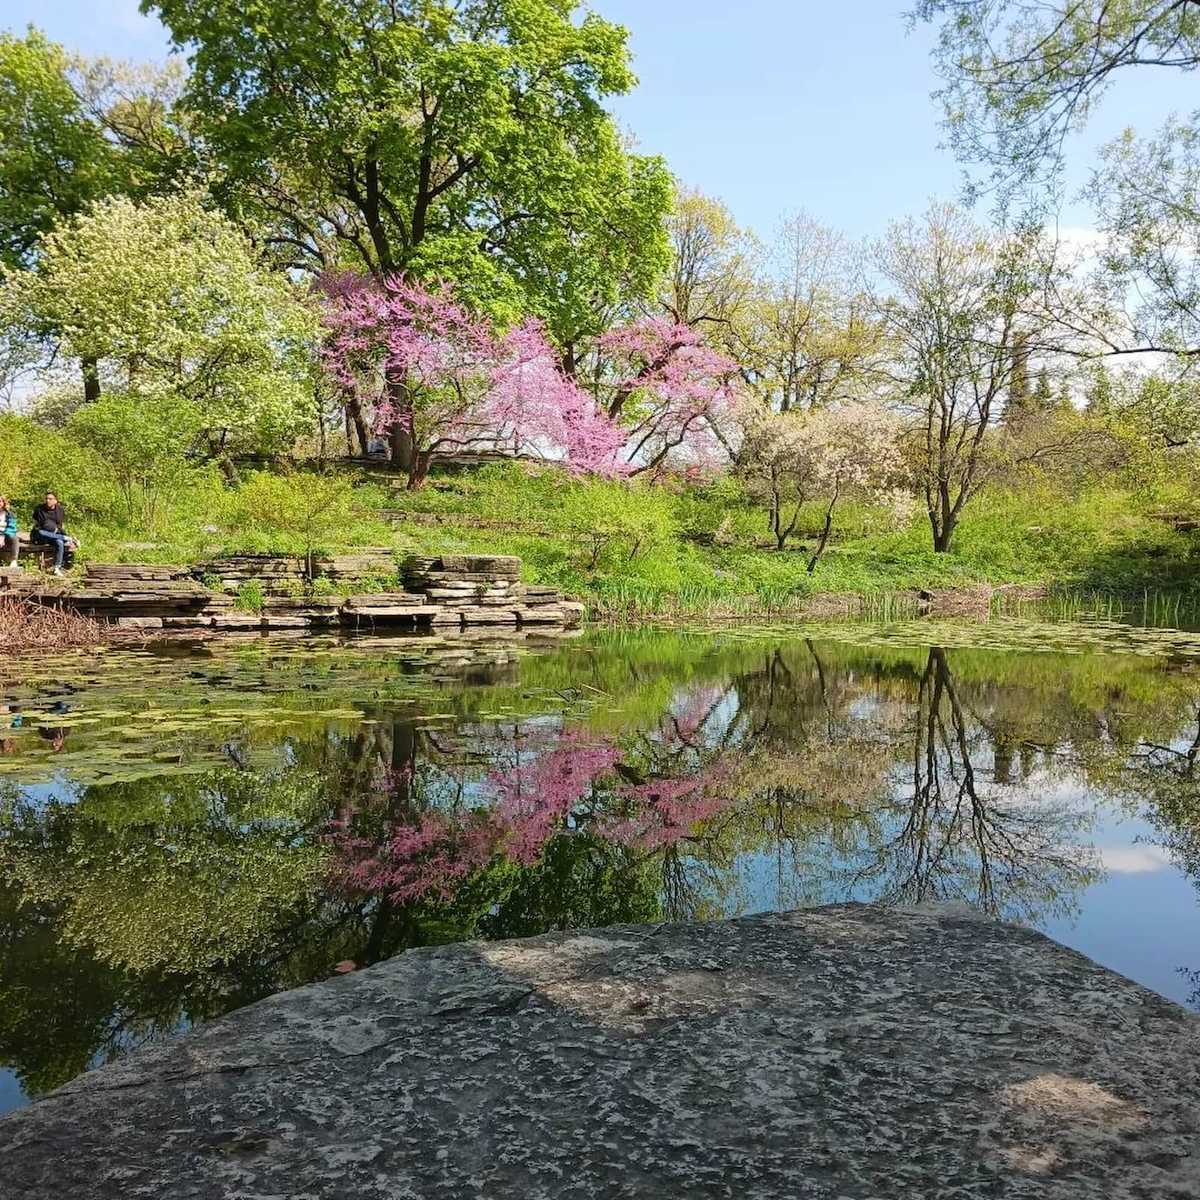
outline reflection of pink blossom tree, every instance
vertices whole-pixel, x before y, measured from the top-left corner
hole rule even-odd
[[[621,751],[612,742],[591,740],[577,732],[565,734],[551,749],[514,769],[494,772],[489,781],[497,799],[493,817],[504,829],[503,845],[507,854],[521,865],[529,865],[536,860],[549,837],[560,827],[563,820],[600,777],[610,772],[621,758]]]
[[[466,809],[430,809],[394,826],[382,843],[354,836],[347,825],[334,832],[340,884],[351,891],[379,893],[401,904],[427,898],[449,898],[458,886],[494,862],[505,859],[526,867],[537,863],[550,839],[569,830],[573,818],[596,836],[633,848],[656,852],[694,835],[699,825],[727,807],[728,766],[706,761],[675,734],[643,744],[636,753],[637,767],[624,762],[629,753],[612,738],[598,738],[577,730],[563,732],[535,749],[522,748],[515,766],[494,769],[483,779],[478,804]]]

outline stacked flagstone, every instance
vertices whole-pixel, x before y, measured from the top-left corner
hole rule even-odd
[[[217,596],[193,580],[184,567],[149,564],[99,564],[86,567],[83,587],[63,586],[66,581],[56,581],[59,586],[50,588],[35,574],[29,573],[11,582],[15,589],[43,600],[59,601],[86,615],[133,628],[197,627],[210,624],[215,612],[232,606],[230,597]]]
[[[520,580],[521,560],[515,556],[446,555],[435,558],[411,556],[403,563],[403,580],[406,591],[421,596],[447,613],[457,613],[463,625],[518,624],[520,610],[524,608],[526,590]]]
[[[584,606],[566,600],[559,591],[549,586],[523,584],[520,579],[521,561],[517,556],[456,554],[433,557],[412,556],[405,560],[402,571],[405,590],[420,595],[443,612],[459,614],[464,625],[561,625],[572,627],[582,623]]]
[[[197,579],[216,580],[224,590],[235,594],[244,584],[257,583],[264,596],[287,596],[303,588],[307,575],[306,563],[303,557],[257,554],[227,555],[198,565],[192,571]]]
[[[82,585],[74,578],[0,570],[0,594],[21,595],[136,629],[300,630],[342,624],[360,628],[389,625],[450,630],[477,627],[576,627],[583,621],[584,606],[565,600],[556,589],[520,583],[520,559],[513,556],[448,555],[435,558],[409,558],[404,565],[404,590],[365,592],[342,597],[306,595],[301,560],[266,556],[242,556],[218,561],[222,572],[215,580],[214,562],[191,567],[144,564],[95,564],[86,567]],[[264,596],[261,611],[247,611],[237,606],[233,592],[250,580],[258,581]],[[354,579],[375,555],[347,556],[338,566]]]
[[[240,554],[220,557],[196,566],[192,572],[196,578],[217,579],[224,589],[236,593],[243,584],[257,582],[266,596],[292,596],[309,581],[309,569],[304,557],[263,554]],[[315,577],[328,579],[335,584],[394,576],[396,568],[393,550],[385,547],[366,547],[347,554],[314,558],[312,573]]]

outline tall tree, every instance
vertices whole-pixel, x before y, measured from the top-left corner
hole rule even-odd
[[[229,448],[276,449],[287,444],[312,413],[312,355],[318,322],[306,295],[282,274],[265,268],[246,236],[226,217],[213,211],[194,192],[137,203],[124,196],[111,196],[58,227],[38,244],[39,270],[11,273],[0,288],[0,318],[15,327],[59,329],[64,353],[97,365],[98,376],[140,403],[152,405],[182,401],[195,411],[195,427],[205,432],[211,449],[222,463]]]
[[[935,58],[946,82],[940,93],[953,146],[963,161],[983,168],[1003,207],[1021,190],[1025,201],[1040,209],[1054,198],[1067,136],[1084,128],[1098,101],[1117,79],[1132,69],[1163,68],[1190,71],[1200,65],[1200,7],[1192,0],[1124,0],[1119,4],[1087,0],[919,0],[913,17],[942,24]],[[1155,137],[1139,138],[1130,130],[1106,148],[1088,189],[1105,242],[1089,297],[1059,296],[1065,319],[1091,342],[1090,352],[1113,356],[1163,351],[1191,359],[1200,354],[1200,275],[1197,270],[1198,184],[1200,180],[1200,135],[1193,120],[1170,119]]]
[[[23,39],[0,32],[0,267],[11,269],[31,267],[40,241],[59,221],[78,214],[88,203],[111,190],[117,170],[113,147],[84,108],[68,77],[70,62],[64,50],[31,28]],[[16,372],[36,358],[38,345],[57,331],[49,328],[26,331],[26,340],[16,346],[11,330],[4,330],[6,372]],[[85,396],[90,400],[99,395],[99,381],[94,362],[85,359],[82,365]]]
[[[61,47],[47,40],[40,32],[31,28],[23,38],[0,32],[0,263],[10,268],[27,267],[32,261],[40,238],[65,217],[72,216],[112,186],[115,167],[111,146],[85,109],[68,77],[69,59]]]
[[[275,243],[296,267],[356,266],[381,279],[399,273],[451,282],[468,302],[505,321],[526,310],[542,318],[569,360],[576,340],[599,331],[604,310],[626,295],[648,295],[667,259],[662,219],[670,203],[670,180],[660,161],[629,154],[601,102],[633,86],[624,30],[590,13],[577,20],[577,0],[269,0],[248,8],[238,0],[147,0],[193,63],[187,98],[227,175],[227,186],[246,208],[272,217]],[[394,455],[404,465],[412,458],[402,422],[396,422]],[[397,381],[397,411],[403,411],[402,383]]]
[[[134,67],[102,59],[90,60],[71,55],[33,28],[22,38],[0,32],[0,268],[32,269],[43,238],[61,223],[83,213],[90,204],[112,193],[144,196],[175,186],[185,171],[195,172],[196,151],[177,103],[182,75],[178,68]],[[38,364],[63,333],[56,327],[24,331],[26,342],[14,345],[11,330],[6,330],[1,376]],[[82,359],[84,398],[92,401],[100,395],[100,378],[95,361]]]
[[[877,264],[888,290],[879,307],[895,352],[894,379],[914,417],[914,459],[918,487],[924,499],[936,552],[947,552],[965,505],[977,491],[986,474],[989,431],[1001,415],[1004,398],[1034,348],[1045,344],[1050,326],[1040,306],[1044,268],[1035,237],[1001,239],[976,225],[956,207],[944,205],[932,207],[922,219],[894,223],[887,238],[876,249]]]
[[[673,208],[666,224],[672,252],[671,265],[660,289],[660,304],[674,322],[694,327],[705,325],[713,327],[706,331],[718,346],[726,346],[729,330],[752,295],[759,248],[751,236],[738,227],[726,206],[696,190],[681,187],[676,190]]]
[[[761,269],[752,302],[742,306],[733,325],[731,351],[741,365],[744,379],[764,404],[781,412],[820,407],[842,400],[861,400],[882,342],[881,329],[857,280],[858,266],[845,238],[801,212],[783,221]]]

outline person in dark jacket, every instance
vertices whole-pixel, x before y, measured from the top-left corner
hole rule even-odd
[[[62,575],[64,563],[69,567],[76,544],[74,539],[67,534],[65,527],[65,511],[56,494],[52,492],[48,492],[44,503],[34,509],[31,536],[34,542],[52,545],[55,550],[54,575]]]
[[[8,566],[16,570],[21,570],[17,561],[19,552],[18,531],[16,517],[6,497],[0,495],[0,566]]]

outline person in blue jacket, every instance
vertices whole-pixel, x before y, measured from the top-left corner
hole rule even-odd
[[[19,550],[17,518],[6,497],[0,495],[0,565],[9,566],[16,570],[21,570],[17,561]]]

